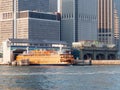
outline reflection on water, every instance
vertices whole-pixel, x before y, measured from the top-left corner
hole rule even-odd
[[[19,67],[7,66],[0,66],[0,90],[119,90],[120,86],[120,66],[26,66],[22,67],[18,66]]]

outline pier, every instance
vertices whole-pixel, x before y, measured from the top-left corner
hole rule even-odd
[[[74,65],[91,65],[91,60],[74,60]]]
[[[120,60],[75,60],[74,63],[74,65],[120,65]]]
[[[91,64],[94,65],[120,65],[120,60],[91,60]]]

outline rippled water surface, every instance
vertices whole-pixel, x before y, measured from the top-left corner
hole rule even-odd
[[[21,66],[13,67],[15,66],[0,66],[0,90],[120,90],[120,66]]]

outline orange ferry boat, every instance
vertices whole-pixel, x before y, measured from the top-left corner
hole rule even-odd
[[[73,64],[74,63],[74,59],[72,55],[70,54],[68,53],[70,52],[65,51],[67,52],[63,53],[53,50],[33,50],[27,53],[23,53],[17,56],[16,59],[17,62],[24,60],[28,60],[30,65],[31,63],[32,65],[37,64],[39,64],[42,65],[40,64],[45,65],[58,65],[58,64],[62,65],[66,65]]]

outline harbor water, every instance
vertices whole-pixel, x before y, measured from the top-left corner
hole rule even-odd
[[[0,90],[120,90],[120,66],[118,65],[109,65],[103,66],[105,65],[101,65],[97,66],[16,66],[0,66]]]

